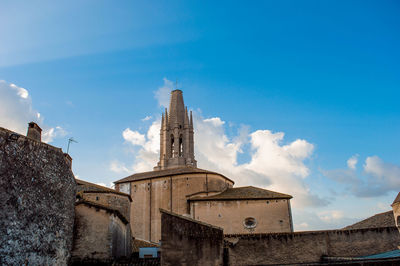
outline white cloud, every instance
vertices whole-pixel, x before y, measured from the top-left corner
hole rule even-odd
[[[371,157],[367,157],[365,161],[364,168],[365,173],[369,176],[369,180],[368,178],[367,183],[363,188],[367,191],[360,191],[360,193],[371,193],[371,195],[378,194],[384,194],[389,191],[396,191],[396,192],[400,190],[400,167],[396,165],[385,162],[377,156],[373,156]]]
[[[151,119],[153,117],[151,116],[147,116],[142,119],[140,120],[144,121],[147,121]]]
[[[155,98],[157,99],[159,106],[161,106],[167,108],[169,104],[169,102],[170,94],[173,89],[173,82],[169,80],[166,78],[164,78],[163,81],[164,81],[164,85],[158,89],[155,93]]]
[[[363,166],[363,173],[358,173],[356,170],[356,166],[358,159],[358,155],[353,156],[347,161],[348,169],[320,170],[327,177],[337,182],[345,185],[346,189],[356,196],[361,197],[370,197],[381,196],[391,191],[400,191],[400,167],[394,164],[386,163],[380,158],[376,156],[367,157]]]
[[[309,229],[309,224],[305,222],[303,222],[299,224],[296,226],[296,231],[304,231]]]
[[[127,168],[124,164],[118,161],[115,160],[110,163],[110,170],[116,173],[127,173],[131,172],[131,170]]]
[[[122,134],[124,139],[128,142],[134,145],[138,145],[140,146],[144,144],[145,142],[145,136],[137,131],[133,131],[129,128],[128,128],[124,130]]]
[[[159,157],[159,145],[160,147],[159,138],[160,126],[161,120],[157,120],[153,121],[146,134],[142,134],[137,131],[133,131],[129,128],[125,129],[122,134],[123,137],[126,142],[135,147],[139,147],[139,150],[134,150],[135,158],[132,167],[127,167],[123,164],[117,161],[110,162],[110,170],[117,173],[125,173],[140,172],[149,171],[153,169],[157,162]]]
[[[108,185],[104,183],[95,183],[96,185],[100,185],[101,186],[110,188],[114,189],[115,186],[113,182],[110,182]]]
[[[339,229],[349,225],[353,224],[361,219],[363,219],[366,217],[351,218],[347,217],[343,211],[339,210],[327,210],[314,212],[314,211],[305,210],[293,209],[293,214],[296,218],[294,221],[294,227],[295,231],[314,230],[318,230]]]
[[[50,127],[44,124],[44,119],[37,110],[33,108],[32,100],[27,89],[23,88],[11,83],[9,83],[3,80],[0,80],[0,121],[0,126],[24,135],[26,134],[28,122],[35,121],[43,129],[42,136],[42,140],[45,142],[50,142],[55,138],[66,136],[67,132],[59,126],[55,127]]]
[[[58,138],[63,137],[67,135],[67,133],[62,127],[58,126],[54,127],[56,128],[47,128],[42,134],[42,141],[47,143],[51,142],[56,138]]]
[[[344,216],[343,212],[339,210],[327,210],[329,211],[324,211],[320,212],[317,214],[321,220],[322,220],[326,222],[334,222],[335,220],[339,220],[343,218]]]
[[[356,167],[358,160],[358,154],[354,155],[347,160],[347,162],[348,168],[355,170],[356,168]]]

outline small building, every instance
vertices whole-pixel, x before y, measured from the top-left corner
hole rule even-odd
[[[290,201],[293,196],[251,186],[246,187],[230,188],[220,193],[211,196],[197,195],[188,198],[190,205],[190,213],[192,218],[207,223],[224,228],[224,234],[230,234],[253,233],[282,232],[293,232]]]
[[[125,257],[130,257],[132,249],[131,246],[132,238],[129,220],[131,197],[124,193],[113,190],[113,189],[101,186],[81,180],[76,180],[77,184],[77,190],[75,208],[75,216],[74,243],[72,253],[72,262],[76,263],[88,261],[99,263],[107,263],[113,260]]]

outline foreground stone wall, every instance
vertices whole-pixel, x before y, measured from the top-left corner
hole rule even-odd
[[[65,159],[61,149],[25,137],[0,127],[0,265],[67,265],[72,244],[74,216],[75,180],[70,168]]]
[[[197,265],[222,265],[223,261],[223,229],[216,227],[165,211],[161,211],[162,226],[161,253],[161,265],[188,265],[192,266]]]
[[[312,231],[308,232],[265,234],[237,235],[226,235],[225,238],[229,254],[229,265],[258,265],[279,264],[306,263],[319,262],[322,256],[336,257],[354,257],[375,254],[397,249],[397,247],[400,243],[400,235],[395,227],[385,227],[381,228],[376,228],[348,230]]]

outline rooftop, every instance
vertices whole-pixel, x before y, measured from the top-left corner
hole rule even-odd
[[[146,179],[161,177],[176,175],[192,174],[199,173],[214,174],[219,175],[230,181],[234,183],[234,181],[221,174],[214,172],[202,169],[191,167],[178,167],[180,168],[175,168],[145,172],[134,174],[127,177],[114,182],[116,184],[121,183],[141,180]]]
[[[131,196],[128,194],[121,192],[115,190],[110,188],[99,185],[85,181],[78,179],[76,179],[77,187],[77,192],[84,191],[82,192],[91,193],[112,193],[128,197],[130,201],[132,201]]]
[[[392,227],[396,226],[395,223],[394,216],[392,211],[388,211],[382,213],[376,214],[352,225],[346,226],[348,227],[343,228],[344,230],[355,229],[371,228],[386,227]]]
[[[188,200],[193,201],[198,201],[219,200],[240,200],[263,199],[290,199],[293,197],[290,195],[276,192],[264,189],[251,186],[245,186],[247,187],[230,188],[216,195],[209,196],[203,197],[194,197]]]
[[[96,203],[89,201],[84,200],[80,200],[75,203],[75,206],[83,204],[88,206],[90,207],[94,207],[100,209],[102,209],[110,213],[112,213],[119,217],[123,223],[128,224],[129,222],[127,218],[117,209],[102,204]]]

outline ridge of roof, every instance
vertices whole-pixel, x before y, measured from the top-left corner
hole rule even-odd
[[[236,200],[267,199],[289,199],[294,198],[290,195],[286,194],[268,190],[252,186],[244,186],[246,187],[229,188],[222,192],[218,194],[210,196],[202,197],[194,197],[187,200],[192,201],[198,201],[219,200]]]
[[[342,230],[354,229],[371,228],[381,227],[392,226],[390,227],[396,226],[395,221],[392,210],[389,210],[389,211],[378,213],[364,219],[346,227],[342,228]]]
[[[174,175],[180,175],[194,173],[198,173],[217,174],[234,183],[234,181],[223,175],[219,173],[211,171],[193,167],[177,167],[175,168],[165,169],[161,170],[157,170],[139,173],[136,173],[122,179],[118,180],[114,182],[115,184],[133,181],[136,181],[146,179],[162,177]]]
[[[82,204],[83,204],[108,211],[115,214],[126,224],[130,223],[129,222],[127,218],[117,209],[101,204],[92,202],[93,201],[81,200],[80,200],[75,203],[75,206]]]
[[[109,188],[104,186],[99,185],[89,182],[79,179],[75,179],[78,187],[80,185],[87,187],[85,189],[81,190],[81,191],[89,193],[112,193],[128,197],[130,201],[132,201],[131,197],[129,194],[118,191],[114,189]],[[88,187],[92,187],[96,189],[91,189]],[[78,191],[80,190],[78,189],[77,189]],[[98,189],[100,190],[95,190]]]
[[[172,212],[171,211],[160,208],[159,209],[160,213],[165,213],[165,214],[180,218],[181,219],[185,220],[198,224],[209,227],[211,227],[211,228],[223,231],[223,228],[218,226],[214,225],[198,220],[179,214]]]

